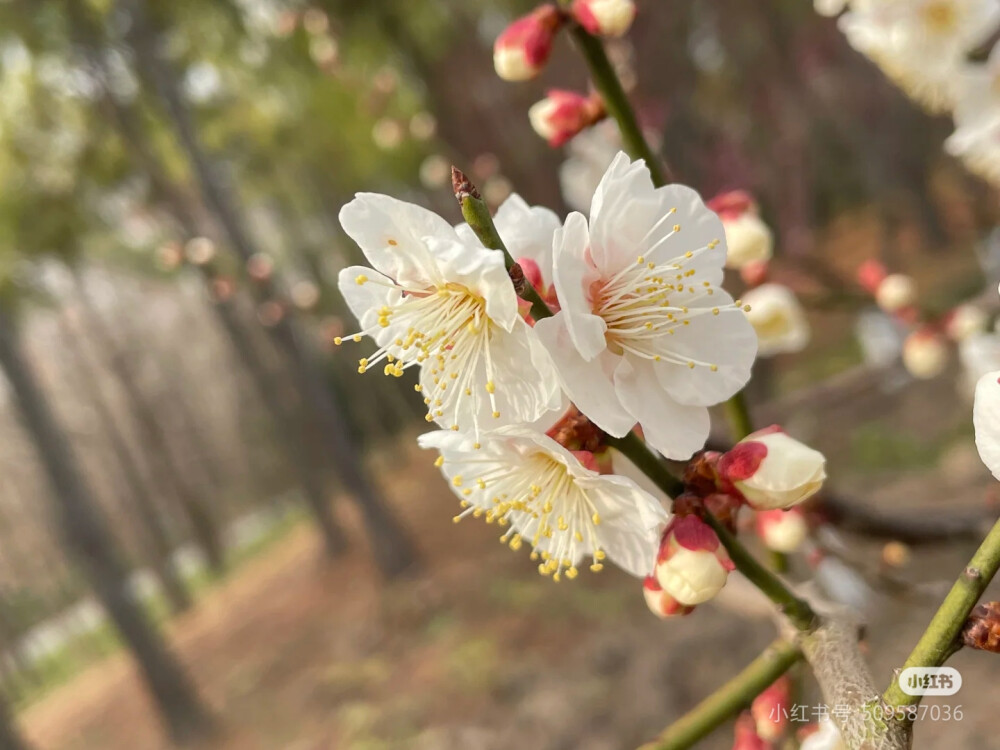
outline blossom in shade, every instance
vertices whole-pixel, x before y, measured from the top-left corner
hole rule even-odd
[[[914,304],[917,297],[916,285],[912,277],[904,274],[894,273],[884,277],[878,285],[874,293],[876,303],[884,311],[888,313],[895,313]]]
[[[935,331],[928,328],[921,328],[909,334],[904,342],[902,352],[902,363],[909,374],[918,379],[931,379],[942,373],[948,364],[949,358],[948,346],[942,336]]]
[[[1000,479],[1000,371],[993,371],[982,376],[976,386],[973,416],[976,443],[981,459],[994,476]]]
[[[969,63],[963,66],[957,82],[957,99],[954,111],[955,132],[946,140],[945,147],[948,152],[964,161],[970,170],[993,182],[1000,182],[1000,45],[994,45],[987,62],[981,63]]]
[[[559,387],[550,359],[518,312],[518,299],[504,265],[502,253],[462,240],[458,232],[443,219],[420,207],[377,194],[360,194],[342,209],[340,218],[345,231],[358,243],[373,268],[355,266],[341,270],[338,287],[361,326],[359,332],[335,339],[337,344],[349,338],[359,342],[364,334],[373,337],[379,349],[359,361],[359,372],[380,366],[386,375],[400,376],[407,367],[420,366],[420,390],[428,409],[428,421],[478,434],[482,429],[517,422],[530,422],[559,404]]]
[[[605,109],[602,101],[598,95],[585,96],[572,91],[555,89],[548,91],[546,98],[532,105],[528,113],[531,124],[536,133],[543,138],[553,147],[561,146],[586,129],[605,117]]]
[[[765,222],[760,218],[756,204],[752,197],[744,191],[738,190],[719,194],[708,202],[708,207],[717,213],[722,221],[725,229],[727,248],[726,267],[739,270],[749,264],[769,261],[773,254],[773,234]]]
[[[687,615],[694,611],[694,607],[682,605],[665,592],[660,585],[656,577],[648,574],[644,580],[643,587],[643,594],[648,607],[654,614],[662,619],[670,617]]]
[[[787,554],[796,551],[806,539],[808,534],[808,526],[804,513],[798,508],[794,507],[787,510],[775,509],[777,510],[759,511],[756,515],[756,530],[765,547],[773,551]]]
[[[677,184],[654,189],[646,166],[619,153],[595,193],[589,223],[580,213],[571,213],[553,241],[553,276],[561,310],[554,316],[537,322],[534,330],[554,358],[564,392],[594,423],[613,436],[624,436],[639,422],[648,443],[670,458],[686,458],[703,446],[710,426],[707,407],[729,398],[748,381],[758,339],[743,311],[720,286],[725,255],[724,231],[717,216],[706,208],[695,191]]]
[[[704,521],[693,515],[673,518],[664,531],[656,561],[654,576],[661,589],[672,599],[684,606],[694,606],[714,598],[727,582],[729,572],[735,567],[714,531]]]
[[[721,478],[732,485],[755,510],[787,509],[806,500],[821,488],[826,478],[824,455],[794,439],[775,425],[750,434],[719,459],[718,471]]]
[[[622,148],[621,139],[617,125],[613,119],[607,119],[591,128],[587,129],[568,143],[567,148],[568,156],[559,169],[560,188],[565,201],[571,209],[583,212],[589,211],[594,194],[608,167]]]
[[[782,284],[768,283],[750,290],[744,296],[743,301],[749,308],[746,314],[758,337],[758,356],[769,357],[777,354],[802,351],[810,340],[810,328],[803,309],[793,291]]]
[[[933,112],[945,111],[955,105],[958,96],[957,85],[966,54],[990,37],[1000,24],[1000,5],[993,0],[909,0],[905,2],[876,2],[854,3],[851,10],[840,17],[839,24],[851,45],[872,59],[885,74],[917,101]]]
[[[574,0],[571,7],[571,13],[578,23],[586,29],[591,34],[615,38],[623,36],[630,28],[636,15],[636,6],[634,0]]]
[[[985,374],[1000,369],[1000,335],[993,332],[982,332],[966,337],[958,343],[958,355],[963,371],[963,383],[969,394],[974,393],[976,385],[981,377]]]
[[[569,451],[547,435],[527,427],[511,425],[481,435],[477,443],[469,436],[449,431],[437,431],[420,436],[420,446],[439,450],[438,464],[464,508],[455,521],[467,516],[481,517],[504,528],[501,539],[515,550],[526,544],[532,548],[532,559],[539,559],[539,571],[556,579],[577,577],[578,567],[588,558],[591,570],[599,571],[606,559],[639,578],[647,574],[654,564],[659,536],[669,517],[659,502],[629,479],[598,473],[591,453]]]
[[[526,80],[534,77],[542,70],[550,55],[555,35],[563,22],[563,16],[554,5],[547,4],[538,7],[532,12],[513,21],[496,39],[494,45],[494,66],[498,75],[505,80],[514,81]]]

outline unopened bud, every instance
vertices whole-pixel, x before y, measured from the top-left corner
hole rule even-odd
[[[768,357],[783,353],[799,352],[806,347],[811,337],[811,331],[805,312],[793,291],[786,286],[775,283],[768,283],[749,290],[742,299],[749,308],[746,314],[758,337],[758,357]]]
[[[756,518],[756,529],[764,545],[770,550],[781,553],[791,553],[797,550],[805,540],[808,534],[808,526],[804,513],[798,508],[794,507],[788,510],[778,510],[758,511]]]
[[[726,267],[739,270],[751,263],[760,263],[769,261],[773,253],[773,235],[770,229],[759,216],[756,205],[752,197],[744,191],[730,191],[716,196],[707,203],[708,207],[717,213],[722,221],[725,231],[727,250]]]
[[[1000,653],[1000,601],[992,601],[977,605],[970,615],[961,633],[962,643],[970,648],[987,651],[994,653]]]
[[[587,128],[604,118],[606,114],[603,103],[598,95],[585,96],[571,91],[554,89],[548,92],[546,98],[532,105],[528,113],[532,128],[553,147],[561,146]]]
[[[757,733],[757,725],[753,716],[748,712],[743,712],[738,718],[734,727],[734,743],[731,750],[771,750],[771,744]]]
[[[755,510],[785,509],[802,502],[817,492],[825,480],[825,458],[823,454],[790,437],[776,426],[753,433],[742,440],[720,459],[718,466],[720,476],[734,487]]]
[[[869,259],[862,263],[858,268],[856,272],[856,277],[859,285],[872,295],[874,295],[884,279],[887,277],[888,273],[884,265],[879,261],[873,259]]]
[[[956,342],[960,342],[985,330],[989,319],[985,311],[977,305],[969,304],[961,304],[950,311],[945,320],[945,330],[949,338]]]
[[[630,29],[636,14],[636,7],[633,0],[575,0],[571,7],[571,12],[576,21],[587,30],[590,34],[615,38],[623,36]]]
[[[272,259],[266,253],[256,253],[249,258],[246,264],[246,270],[249,277],[253,280],[259,282],[264,282],[270,279],[274,269],[274,264]]]
[[[739,271],[741,278],[749,288],[754,288],[764,283],[767,279],[769,268],[769,261],[753,261],[744,265]]]
[[[788,728],[790,715],[789,711],[791,699],[791,681],[787,675],[782,675],[753,700],[750,711],[753,719],[756,733],[760,738],[769,742],[776,742],[785,734]]]
[[[659,584],[655,576],[650,575],[645,578],[643,586],[644,597],[648,607],[656,616],[662,619],[670,617],[686,615],[693,611],[694,607],[682,605],[666,593]]]
[[[178,268],[183,259],[183,254],[178,243],[172,242],[168,242],[157,248],[156,255],[157,266],[164,271],[172,271]]]
[[[514,81],[528,80],[536,76],[544,66],[550,55],[554,38],[564,19],[561,12],[553,5],[542,5],[529,14],[515,20],[499,35],[494,44],[494,66],[497,73],[503,80]]]
[[[902,361],[905,368],[916,379],[931,379],[942,373],[947,365],[948,361],[948,348],[942,338],[934,332],[926,329],[922,329],[911,333],[904,342],[902,352]]]
[[[187,242],[184,249],[185,255],[189,263],[198,266],[206,265],[214,259],[216,252],[216,247],[214,242],[206,237],[194,237]]]
[[[894,313],[913,305],[916,300],[917,292],[914,280],[908,275],[895,273],[886,276],[875,290],[875,301],[882,310],[888,313]]]
[[[712,599],[725,585],[729,573],[734,566],[714,531],[704,521],[692,515],[674,519],[665,528],[658,554],[654,574],[657,581],[665,593],[682,605],[693,606]]]

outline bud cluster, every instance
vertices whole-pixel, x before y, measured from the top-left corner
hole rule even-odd
[[[527,81],[539,75],[549,60],[557,34],[568,22],[594,36],[615,38],[623,36],[631,26],[636,14],[634,0],[574,0],[567,10],[550,3],[541,5],[508,25],[494,42],[494,66],[499,78],[510,81]],[[529,117],[533,129],[553,147],[559,147],[606,116],[603,100],[596,94],[585,95],[555,88],[545,98],[530,108]]]
[[[756,511],[755,527],[764,545],[775,552],[788,553],[796,551],[806,539],[809,529],[806,517],[799,505],[817,492],[825,480],[825,459],[822,454],[789,436],[776,425],[748,435],[726,453],[704,452],[689,463],[684,478],[686,491],[674,499],[672,509],[674,516],[663,532],[654,571],[644,582],[644,595],[650,608],[658,617],[689,614],[696,605],[714,597],[725,585],[732,563],[714,530],[701,518],[708,512],[730,531],[736,531],[738,511],[745,505]]]

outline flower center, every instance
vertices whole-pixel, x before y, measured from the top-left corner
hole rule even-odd
[[[469,398],[474,400],[472,413],[477,416],[481,400],[489,399],[495,419],[500,416],[496,403],[493,361],[489,347],[494,334],[494,325],[487,315],[483,298],[463,285],[452,283],[429,289],[408,288],[395,283],[361,275],[355,280],[360,286],[367,283],[387,286],[400,292],[398,301],[377,309],[377,323],[349,337],[358,342],[363,334],[374,338],[382,345],[373,355],[359,360],[358,372],[362,373],[385,360],[384,375],[399,377],[412,365],[429,366],[429,376],[415,389],[424,394],[424,402],[428,409],[426,420],[449,419],[453,430],[458,430],[459,414]],[[473,382],[478,378],[485,372],[485,382]],[[479,427],[477,420],[473,426],[478,437]],[[334,343],[338,345],[344,340],[338,337]]]
[[[690,325],[693,318],[706,314],[719,315],[721,307],[691,306],[715,293],[709,281],[698,281],[696,268],[687,268],[687,263],[703,251],[714,248],[719,242],[714,241],[707,246],[670,260],[658,262],[639,256],[636,263],[623,269],[610,279],[595,282],[590,289],[593,314],[602,318],[607,326],[605,336],[608,348],[615,355],[629,354],[654,361],[666,361],[691,367],[704,366],[716,371],[717,365],[680,356],[672,351],[670,338],[678,328]],[[681,228],[674,225],[674,234]]]
[[[558,582],[563,574],[571,580],[578,575],[577,562],[587,556],[592,558],[591,571],[601,571],[606,556],[599,543],[597,530],[601,519],[586,490],[581,487],[564,464],[544,452],[539,451],[525,457],[518,463],[494,461],[484,457],[485,469],[473,479],[473,485],[462,490],[462,494],[473,499],[462,501],[463,512],[453,518],[456,523],[466,516],[483,517],[488,522],[510,527],[499,539],[517,551],[526,540],[533,547],[532,560],[541,560],[537,569],[543,575],[551,575]],[[462,487],[467,478],[457,474],[452,480],[455,487]]]
[[[937,2],[929,2],[922,8],[921,13],[922,20],[927,30],[934,34],[943,35],[952,33],[958,25],[959,14],[954,2],[950,0],[941,0]]]

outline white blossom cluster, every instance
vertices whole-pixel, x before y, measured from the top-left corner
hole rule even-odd
[[[964,161],[969,168],[991,182],[1000,183],[1000,44],[993,43],[1000,28],[1000,4],[995,0],[814,0],[817,11],[825,15],[841,14],[838,23],[851,45],[874,61],[891,80],[932,113],[953,113],[956,129],[946,142],[946,150]]]
[[[361,328],[336,342],[372,337],[378,349],[359,360],[359,372],[375,368],[392,377],[416,366],[428,419],[443,429],[421,436],[420,445],[440,451],[437,463],[461,500],[462,516],[480,517],[503,528],[501,539],[515,549],[528,544],[543,574],[573,579],[584,561],[598,571],[606,558],[642,577],[653,569],[659,537],[669,517],[659,501],[630,478],[599,472],[593,455],[570,451],[544,432],[561,417],[568,399],[605,433],[622,438],[638,426],[648,443],[669,458],[684,459],[703,447],[709,432],[708,407],[730,398],[748,381],[758,339],[742,308],[720,287],[727,252],[722,222],[691,188],[676,184],[655,188],[644,162],[615,157],[596,190],[588,217],[574,211],[562,224],[554,213],[512,196],[499,208],[494,222],[512,257],[518,261],[555,314],[535,322],[516,293],[500,251],[485,248],[468,225],[454,226],[425,209],[383,195],[360,194],[341,210],[340,221],[372,266],[344,268],[338,284]]]

